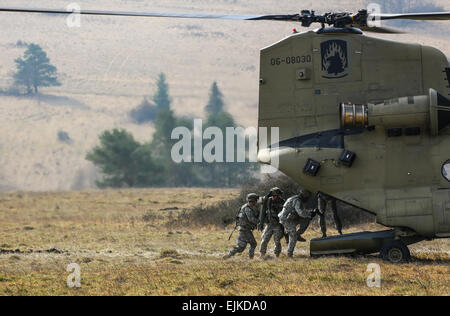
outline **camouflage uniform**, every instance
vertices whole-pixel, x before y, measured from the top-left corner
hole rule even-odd
[[[323,236],[324,237],[328,236],[327,235],[326,233],[327,231],[325,215],[327,210],[327,206],[332,209],[333,215],[333,216],[336,228],[341,236],[342,234],[342,223],[339,216],[337,212],[336,199],[330,196],[325,195],[319,192],[318,197],[318,208],[319,222]]]
[[[282,248],[280,240],[284,237],[284,228],[279,221],[278,214],[282,211],[285,200],[280,197],[274,201],[273,197],[269,197],[267,201],[267,207],[263,207],[261,210],[261,214],[260,218],[262,221],[265,217],[265,221],[267,224],[264,230],[260,247],[260,252],[262,256],[266,254],[267,250],[267,246],[272,236],[274,237],[274,241],[275,245],[274,254],[278,257],[281,252]],[[265,223],[260,223],[261,226]]]
[[[245,249],[248,243],[250,244],[249,253],[249,257],[253,259],[257,243],[254,237],[252,232],[256,227],[259,222],[258,214],[256,208],[251,206],[247,203],[241,207],[241,209],[238,215],[237,224],[239,233],[237,242],[237,246],[233,248],[225,258],[233,256],[237,253],[242,253]]]
[[[299,236],[300,236],[305,232],[309,225],[313,216],[314,212],[305,208],[305,202],[301,198],[299,194],[288,199],[284,205],[282,211],[279,215],[280,221],[287,231],[289,235],[289,244],[287,254],[292,257]],[[298,231],[297,229],[297,225],[301,225]]]

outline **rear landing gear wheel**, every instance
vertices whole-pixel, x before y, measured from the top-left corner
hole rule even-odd
[[[388,241],[383,247],[380,252],[382,259],[390,262],[395,264],[400,263],[409,262],[411,258],[410,252],[408,248],[402,241],[398,240],[391,240],[393,241]]]

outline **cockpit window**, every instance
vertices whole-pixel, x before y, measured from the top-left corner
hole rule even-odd
[[[271,148],[287,147],[296,148],[344,148],[344,136],[349,135],[361,134],[364,130],[354,130],[350,131],[340,130],[331,130],[300,136],[285,140],[277,144],[272,145]]]
[[[442,174],[447,181],[450,181],[450,160],[447,160],[444,164],[442,168]]]

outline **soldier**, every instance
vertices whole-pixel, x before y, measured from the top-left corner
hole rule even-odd
[[[305,205],[310,196],[310,192],[306,190],[300,190],[299,195],[296,195],[288,199],[284,205],[282,211],[279,215],[280,221],[287,231],[289,235],[288,257],[292,257],[294,252],[295,246],[297,241],[300,240],[304,241],[304,239],[300,236],[305,232],[309,225],[316,212],[315,210],[308,210]],[[297,225],[301,224],[299,230],[297,230]]]
[[[284,227],[280,224],[278,215],[282,210],[285,200],[281,198],[282,194],[283,194],[282,190],[277,187],[271,189],[269,195],[265,199],[260,214],[260,221],[258,225],[258,230],[262,231],[265,223],[267,224],[264,230],[260,247],[261,258],[265,258],[267,250],[267,246],[273,235],[275,244],[274,255],[279,258],[282,248],[280,240],[284,237]]]
[[[237,253],[242,253],[245,249],[248,243],[250,244],[249,253],[249,258],[253,259],[255,251],[257,244],[252,232],[257,226],[259,222],[258,213],[256,207],[259,197],[256,193],[251,193],[247,195],[247,201],[248,203],[242,206],[237,216],[237,224],[239,233],[237,242],[237,246],[232,249],[229,253],[222,258],[227,259],[233,256]]]
[[[327,210],[327,206],[332,209],[335,225],[337,230],[340,235],[342,235],[342,223],[338,214],[336,204],[336,199],[332,197],[319,192],[317,195],[318,208],[319,222],[321,229],[323,235],[322,238],[326,238],[327,236],[326,232],[327,232],[325,215]]]

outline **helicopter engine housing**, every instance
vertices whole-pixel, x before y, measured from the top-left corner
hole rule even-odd
[[[391,129],[406,128],[409,135],[414,131],[418,132],[421,126],[426,126],[429,130],[432,136],[437,136],[440,130],[450,124],[450,116],[448,113],[450,109],[446,110],[446,104],[440,104],[440,101],[446,99],[433,89],[430,89],[429,95],[406,97],[398,98],[381,102],[371,103],[364,105],[349,104],[341,103],[341,128],[349,130],[354,129],[369,128],[367,127]]]

